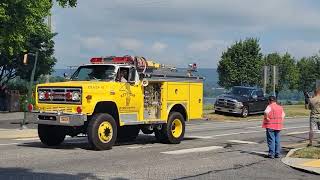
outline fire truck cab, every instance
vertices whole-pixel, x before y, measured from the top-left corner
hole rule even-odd
[[[174,67],[170,67],[147,60],[141,57],[133,57],[129,56],[119,57],[112,56],[104,58],[91,58],[91,64],[83,65],[79,67],[67,82],[49,83],[36,85],[36,102],[34,107],[30,113],[31,115],[29,120],[38,124],[38,132],[41,142],[49,146],[55,146],[61,144],[67,135],[72,136],[76,136],[81,133],[88,135],[88,140],[91,146],[97,150],[103,150],[110,149],[116,141],[126,141],[135,139],[141,130],[144,134],[155,134],[156,139],[161,142],[178,144],[183,140],[185,131],[185,122],[188,121],[202,118],[203,88],[202,77],[192,75],[196,65],[191,65],[189,70],[185,73],[179,73]]]

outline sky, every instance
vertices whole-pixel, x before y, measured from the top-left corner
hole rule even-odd
[[[55,6],[53,10],[52,23],[53,31],[58,33],[55,39],[55,56],[58,60],[55,68],[60,68],[88,63],[91,57],[133,55],[143,56],[149,59],[153,59],[161,63],[173,65],[179,67],[186,67],[190,63],[196,62],[200,68],[216,68],[222,53],[235,42],[250,37],[259,38],[263,54],[275,52],[282,53],[288,52],[297,58],[313,55],[320,51],[320,0],[270,0],[266,1],[254,0],[107,0],[78,0],[78,6],[74,8],[62,8]]]

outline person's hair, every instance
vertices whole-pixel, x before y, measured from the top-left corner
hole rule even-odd
[[[268,102],[276,102],[277,100],[275,96],[269,96],[268,100],[270,101]]]
[[[316,87],[315,94],[316,95],[320,95],[320,87],[318,87],[317,89]]]

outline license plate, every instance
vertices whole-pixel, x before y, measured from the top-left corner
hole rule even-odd
[[[69,123],[70,120],[69,117],[62,116],[61,118],[60,116],[60,123],[67,123],[65,124]]]

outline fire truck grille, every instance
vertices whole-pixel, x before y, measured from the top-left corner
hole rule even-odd
[[[81,104],[82,93],[82,89],[80,88],[50,88],[45,87],[41,88],[38,88],[38,99],[39,103],[59,104]]]

